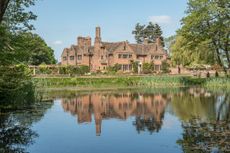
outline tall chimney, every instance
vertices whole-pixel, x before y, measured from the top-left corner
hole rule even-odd
[[[96,27],[96,38],[101,38],[101,31],[100,27]]]
[[[101,31],[100,27],[96,27],[96,32],[94,46],[96,48],[100,48],[101,44]]]
[[[162,42],[160,38],[161,37],[157,37],[156,39],[156,43],[158,46],[162,46]]]
[[[148,45],[149,44],[149,40],[150,39],[146,38],[144,40],[144,45]]]

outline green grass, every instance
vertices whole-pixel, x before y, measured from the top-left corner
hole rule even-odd
[[[53,78],[34,78],[33,80],[35,84],[38,88],[63,88],[86,89],[103,89],[101,88],[107,89],[116,88],[114,89],[125,88],[151,88],[156,87],[160,88],[177,87],[181,87],[198,86],[210,88],[225,88],[230,89],[230,78],[197,78],[185,76],[131,76],[121,77],[117,76],[119,77],[95,77],[63,78],[59,77]]]

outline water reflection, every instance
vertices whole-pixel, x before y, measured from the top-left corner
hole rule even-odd
[[[118,93],[114,94],[100,93],[95,93],[87,95],[81,95],[74,98],[68,99],[62,99],[62,105],[65,111],[69,112],[73,115],[77,115],[77,123],[92,122],[92,114],[94,117],[96,128],[96,134],[100,136],[101,132],[102,120],[111,118],[115,118],[125,120],[132,115],[136,117],[134,124],[138,132],[143,131],[141,130],[147,129],[151,132],[155,131],[159,131],[162,124],[162,120],[164,115],[164,111],[171,97],[167,95],[155,94],[151,94],[135,93],[130,92],[126,93]]]
[[[159,151],[165,149],[163,145],[170,145],[172,153],[180,151],[187,152],[202,152],[219,151],[226,152],[230,151],[230,97],[228,92],[217,92],[209,91],[199,88],[185,88],[167,91],[157,90],[141,90],[82,92],[64,92],[56,94],[48,93],[42,98],[49,99],[56,99],[54,106],[52,102],[44,103],[39,103],[28,109],[22,111],[10,113],[0,116],[0,152],[24,152],[24,150],[28,150],[32,152],[49,152],[50,145],[57,146],[52,148],[54,152],[65,152],[65,148],[71,148],[67,152],[75,152],[76,148],[82,152],[93,152],[87,145],[93,146],[96,152],[101,152],[100,148],[108,148],[114,150],[114,152],[123,152],[120,150],[116,150],[118,145],[127,150],[136,150],[136,152],[148,152],[150,147],[154,152],[157,147]],[[166,121],[173,120],[172,128],[166,128]],[[130,137],[134,140],[130,142],[130,146],[124,145]],[[70,114],[75,117],[78,124],[72,121],[72,117],[65,114]],[[30,145],[35,140],[39,140],[30,149]],[[90,122],[94,124],[88,124],[84,126],[77,125]],[[95,128],[95,134],[88,132]],[[123,133],[119,131],[124,126],[125,129]],[[50,107],[52,111],[45,113]],[[111,127],[118,130],[107,129],[106,128]],[[106,147],[107,142],[112,145]],[[43,122],[40,120],[44,115]],[[113,122],[112,126],[107,124]],[[35,130],[31,127],[35,125]],[[38,137],[39,133],[43,136]],[[100,136],[102,132],[104,136]],[[176,144],[177,148],[173,148]],[[158,134],[150,135],[154,133]]]
[[[112,93],[99,93],[99,92],[82,95],[80,94],[73,98],[66,98],[62,99],[62,105],[65,111],[77,116],[77,123],[92,122],[92,115],[95,121],[96,127],[96,134],[100,136],[101,130],[102,119],[116,118],[124,120],[131,116],[135,116],[135,120],[133,124],[137,128],[138,133],[142,131],[147,130],[151,132],[158,132],[162,125],[162,121],[164,117],[164,113],[167,106],[171,109],[171,113],[175,115],[183,121],[188,121],[192,118],[199,118],[204,121],[217,120],[224,120],[229,118],[229,109],[230,105],[229,100],[229,95],[225,93],[226,94],[217,93],[215,94],[199,88],[191,88],[176,93],[160,94],[148,94],[140,92],[134,92]]]
[[[27,152],[26,150],[29,146],[35,142],[35,138],[38,138],[38,133],[33,130],[32,130],[31,126],[36,122],[40,121],[43,116],[44,116],[46,111],[53,105],[53,101],[45,101],[47,102],[35,103],[25,106],[24,104],[24,110],[16,110],[2,114],[0,114],[0,152],[3,153],[22,153]]]

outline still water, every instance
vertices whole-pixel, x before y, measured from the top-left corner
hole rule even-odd
[[[35,153],[135,153],[150,153],[155,152],[164,153],[197,152],[216,152],[221,151],[225,152],[230,151],[230,96],[228,92],[221,91],[215,92],[197,88],[184,89],[156,89],[134,90],[108,91],[78,92],[69,92],[65,91],[46,94],[45,98],[53,100],[50,102],[45,102],[39,105],[36,110],[24,110],[23,113],[18,112],[10,114],[1,119],[2,125],[7,121],[6,128],[17,119],[17,124],[13,123],[13,125],[24,125],[22,131],[17,133],[13,129],[0,144],[1,146],[12,150]],[[9,140],[15,137],[19,137],[22,142],[17,143],[18,140]],[[16,143],[10,143],[15,141]]]

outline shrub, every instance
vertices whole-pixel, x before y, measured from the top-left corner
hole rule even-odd
[[[119,72],[117,71],[121,70],[121,64],[114,64],[116,65],[107,67],[107,71],[110,72]]]
[[[170,72],[169,67],[170,67],[169,62],[168,64],[166,60],[162,62],[162,66],[161,69],[163,73],[169,73]]]
[[[143,73],[146,74],[152,73],[154,70],[154,64],[152,63],[143,63]]]
[[[132,66],[133,70],[134,73],[138,73],[138,62],[132,62]]]
[[[39,72],[37,73],[44,74],[51,74],[52,72],[52,71],[46,64],[42,64],[40,65],[39,66]]]

